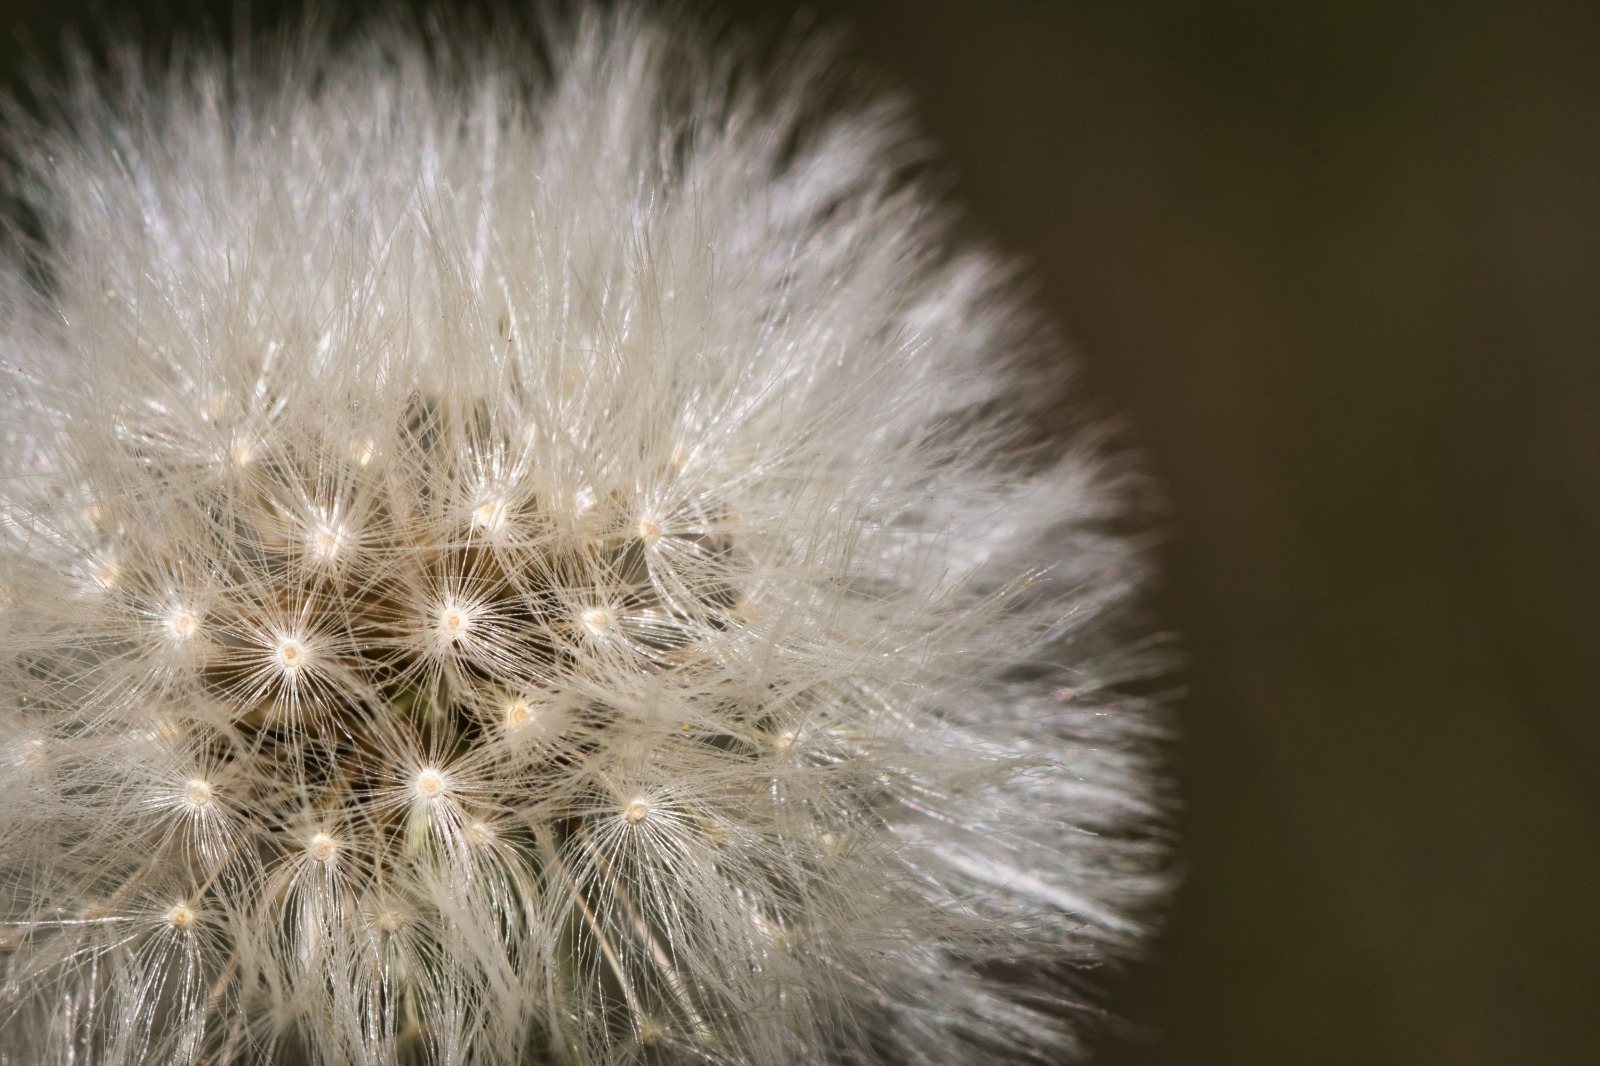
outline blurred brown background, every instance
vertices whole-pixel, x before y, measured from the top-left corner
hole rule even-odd
[[[828,0],[808,6],[812,18],[853,27],[850,53],[911,93],[974,224],[1028,264],[1042,299],[1080,350],[1084,391],[1132,423],[1128,437],[1167,486],[1172,522],[1156,609],[1189,649],[1174,769],[1181,781],[1184,883],[1149,960],[1097,976],[1117,1017],[1098,1037],[1101,1062],[1115,1064],[1575,1064],[1600,1062],[1600,213],[1600,3],[1389,0],[1044,1]],[[5,0],[0,21],[31,33],[47,56],[64,26],[105,23],[83,0]],[[197,0],[172,12],[141,6],[144,27],[230,25],[230,5]],[[723,0],[730,19],[776,33],[801,9],[788,0]],[[259,2],[246,17],[270,25],[278,6]],[[7,37],[0,58],[8,81],[18,52]]]

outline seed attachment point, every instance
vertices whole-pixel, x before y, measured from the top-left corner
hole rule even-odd
[[[306,664],[310,653],[301,640],[293,637],[283,637],[276,645],[273,652],[274,662],[283,673],[294,674]]]
[[[505,727],[513,732],[519,730],[531,722],[534,716],[533,711],[526,700],[522,698],[516,698],[508,703],[504,712]]]
[[[167,618],[165,623],[169,636],[176,641],[186,641],[193,637],[199,630],[199,617],[194,611],[184,608],[178,608]]]
[[[440,637],[447,643],[453,643],[465,636],[471,628],[474,612],[469,608],[453,603],[446,603],[438,612],[435,619],[435,627]]]
[[[611,632],[614,622],[612,613],[604,607],[595,606],[584,609],[580,615],[580,620],[584,629],[591,637],[598,638],[604,637]]]
[[[507,503],[503,498],[491,497],[480,502],[472,513],[472,524],[474,528],[490,534],[498,532],[505,526],[507,517]]]
[[[183,794],[185,801],[190,807],[197,810],[205,808],[213,802],[214,796],[213,787],[209,781],[199,777],[190,779],[185,785]]]
[[[439,770],[430,767],[422,770],[417,774],[413,784],[417,794],[421,799],[428,801],[436,799],[447,791],[447,782],[444,776]]]
[[[319,832],[312,837],[308,844],[307,850],[313,859],[325,863],[330,862],[335,856],[339,848],[339,844],[337,840],[327,833]]]

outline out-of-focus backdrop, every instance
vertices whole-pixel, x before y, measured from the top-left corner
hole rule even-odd
[[[1082,392],[1127,418],[1125,437],[1165,485],[1170,508],[1155,610],[1188,649],[1173,768],[1180,785],[1183,883],[1147,961],[1092,975],[1115,1014],[1095,1039],[1104,1064],[1541,1064],[1600,1063],[1600,4],[1505,0],[1128,0],[1100,2],[905,0],[722,0],[727,18],[775,36],[798,17],[850,29],[848,54],[912,96],[971,224],[1019,259],[1079,353]],[[50,63],[64,27],[102,28],[114,1],[0,2],[0,80],[15,84],[18,29]],[[143,33],[234,23],[231,2],[138,7]],[[270,26],[281,8],[260,1],[243,17]]]

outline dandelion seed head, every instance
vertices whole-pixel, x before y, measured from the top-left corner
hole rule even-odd
[[[1148,751],[1153,712],[1115,687],[1149,669],[1144,650],[1119,654],[1111,622],[1143,573],[1138,550],[1123,537],[1125,465],[1088,438],[1057,457],[1019,443],[1050,390],[1038,367],[1051,348],[999,262],[961,245],[904,161],[916,139],[890,107],[835,99],[821,49],[766,66],[632,9],[581,16],[547,41],[419,39],[393,22],[336,43],[258,48],[238,62],[195,52],[110,94],[90,74],[62,98],[61,129],[9,124],[7,149],[46,224],[36,268],[0,260],[0,626],[0,991],[0,1045],[36,1062],[522,1063],[545,1053],[586,1063],[735,1063],[1058,1060],[1075,1050],[1075,1029],[1012,974],[1108,961],[1131,950],[1163,882]]]

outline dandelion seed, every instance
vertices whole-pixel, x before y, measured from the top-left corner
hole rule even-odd
[[[345,546],[346,536],[342,529],[328,525],[321,525],[309,536],[309,546],[314,559],[325,563],[334,561],[340,554]]]
[[[650,813],[650,804],[642,798],[635,798],[628,803],[624,809],[624,816],[628,822],[635,825],[644,821]]]
[[[191,610],[180,608],[169,615],[165,624],[169,634],[175,641],[186,641],[195,635],[199,628],[199,617]]]
[[[213,788],[210,782],[201,778],[191,778],[184,786],[184,797],[186,802],[191,808],[198,810],[209,806],[213,800]]]
[[[604,637],[611,632],[613,624],[613,617],[610,611],[602,607],[590,607],[582,610],[580,614],[580,620],[584,629],[591,637],[598,638]]]
[[[450,602],[441,607],[437,615],[435,624],[438,634],[445,643],[454,643],[467,635],[472,627],[474,612],[470,609]]]
[[[418,773],[414,781],[414,788],[418,797],[425,801],[430,801],[438,798],[447,791],[447,780],[439,770],[431,768],[425,768]]]
[[[496,533],[504,527],[506,520],[506,502],[500,499],[488,499],[480,503],[473,511],[472,520],[474,527],[490,534]]]
[[[330,835],[324,832],[317,832],[310,840],[307,847],[308,852],[312,858],[319,862],[328,863],[334,858],[340,846],[338,841]]]
[[[306,666],[309,659],[309,652],[305,644],[296,637],[288,636],[280,639],[273,650],[273,660],[278,669],[285,675],[294,675]]]
[[[534,716],[533,711],[526,700],[521,698],[516,698],[507,703],[504,712],[504,721],[508,730],[516,731],[521,729],[532,721]]]
[[[166,915],[166,920],[172,928],[181,930],[186,929],[193,925],[196,920],[196,913],[188,904],[180,903],[171,908]]]

